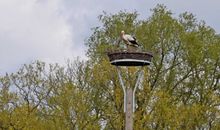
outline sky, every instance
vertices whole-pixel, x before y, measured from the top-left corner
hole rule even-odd
[[[131,12],[136,11],[140,14],[140,18],[148,18],[151,14],[150,9],[154,8],[158,4],[163,4],[177,16],[181,13],[186,12],[191,12],[196,16],[198,20],[203,20],[210,26],[215,29],[217,33],[220,33],[220,7],[219,9],[220,1],[218,0],[186,0],[182,1],[178,0],[117,0],[0,0],[0,75],[4,75],[6,72],[10,73],[15,72],[24,64],[28,64],[37,60],[40,60],[49,63],[54,63],[65,64],[68,59],[73,60],[78,57],[81,59],[86,59],[85,53],[87,48],[84,44],[86,39],[91,35],[91,28],[99,26],[101,25],[97,18],[103,11],[114,14],[121,10],[125,10]]]

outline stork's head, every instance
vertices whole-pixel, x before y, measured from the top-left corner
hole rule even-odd
[[[121,37],[126,33],[122,30],[121,33]]]
[[[121,33],[122,35],[126,33],[122,30]]]

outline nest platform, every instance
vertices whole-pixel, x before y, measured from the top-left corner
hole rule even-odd
[[[107,54],[109,58],[111,64],[117,66],[143,66],[150,65],[151,61],[151,60],[153,56],[151,53],[147,52],[130,52],[124,51],[126,52],[108,52]]]

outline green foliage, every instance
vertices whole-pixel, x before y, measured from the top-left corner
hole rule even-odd
[[[46,130],[50,129],[57,130],[97,130],[102,129],[109,130],[124,130],[123,93],[118,80],[116,69],[109,63],[106,51],[110,48],[115,48],[114,45],[118,38],[121,30],[134,34],[142,45],[144,50],[152,51],[154,57],[151,66],[144,69],[145,78],[143,82],[143,86],[136,91],[136,111],[134,114],[134,129],[149,130],[159,130],[163,129],[172,130],[211,129],[216,130],[220,129],[220,87],[219,83],[220,73],[220,36],[210,27],[206,25],[204,21],[197,21],[194,15],[187,12],[181,14],[176,18],[164,5],[158,5],[152,10],[152,14],[149,18],[140,20],[137,12],[130,13],[121,11],[116,14],[108,14],[104,13],[98,17],[103,26],[93,28],[93,33],[85,44],[89,47],[87,53],[89,60],[85,62],[77,60],[72,62],[68,62],[64,67],[57,64],[48,65],[43,62],[37,61],[29,65],[24,65],[18,72],[0,77],[0,129],[5,130]],[[128,77],[123,75],[124,79],[133,77],[132,81],[125,84],[133,87],[135,79],[133,75],[137,70],[137,68],[129,68],[127,69],[122,69],[123,73],[128,73]]]

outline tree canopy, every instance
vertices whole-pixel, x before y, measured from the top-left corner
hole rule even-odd
[[[203,21],[198,21],[192,13],[185,12],[175,17],[172,12],[163,5],[157,5],[152,11],[151,16],[145,19],[139,19],[139,12],[131,12],[121,11],[115,14],[109,14],[105,12],[98,17],[101,23],[101,27],[96,27],[92,29],[92,34],[85,43],[88,48],[87,53],[88,61],[83,61],[77,60],[68,62],[64,67],[57,64],[47,64],[41,61],[37,61],[28,65],[24,65],[20,70],[15,73],[5,75],[0,77],[0,129],[5,130],[46,130],[50,129],[57,130],[97,130],[101,129],[124,130],[123,93],[120,87],[115,67],[110,64],[105,51],[115,46],[114,44],[122,30],[136,35],[144,50],[152,52],[154,55],[151,66],[144,68],[145,77],[142,87],[137,90],[136,97],[136,110],[134,114],[134,130],[159,130],[163,129],[170,130],[177,129],[184,130],[199,129],[197,130],[210,129],[216,130],[220,129],[220,86],[219,82],[220,74],[220,36],[209,26]],[[130,76],[136,71],[135,68],[130,68]]]

